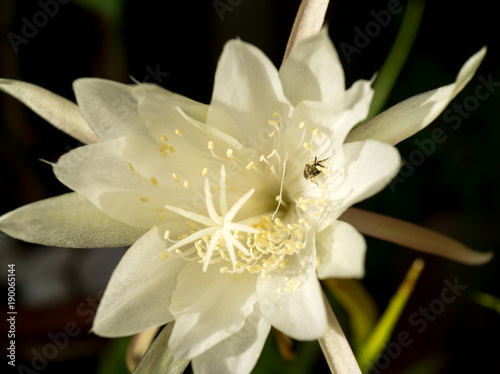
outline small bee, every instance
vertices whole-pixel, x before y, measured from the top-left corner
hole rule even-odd
[[[322,171],[326,170],[328,168],[321,164],[321,163],[327,160],[328,160],[328,158],[321,160],[318,161],[316,156],[315,160],[311,162],[305,164],[303,175],[306,180],[310,180],[317,185],[318,184],[315,179],[316,177],[320,175]]]

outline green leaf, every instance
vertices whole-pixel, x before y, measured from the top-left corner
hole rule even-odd
[[[396,324],[399,319],[404,308],[414,288],[416,282],[424,266],[424,262],[420,259],[416,259],[411,266],[406,275],[405,278],[392,298],[383,314],[368,339],[360,349],[357,358],[359,364],[362,371],[365,372],[376,362],[390,338]]]
[[[411,50],[414,41],[418,31],[424,8],[425,2],[421,0],[408,1],[408,3],[399,32],[389,54],[374,83],[373,87],[375,91],[369,113],[366,119],[367,120],[379,113],[384,107],[391,91]]]

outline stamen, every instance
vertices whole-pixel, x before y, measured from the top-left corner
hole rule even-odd
[[[253,161],[249,163],[248,163],[246,167],[246,170],[250,171],[251,170],[255,167],[255,162]]]
[[[177,182],[179,181],[179,178],[177,174],[175,173],[172,174],[173,179]]]
[[[179,137],[182,137],[182,131],[180,129],[176,129],[175,132]]]
[[[207,172],[208,172],[207,168],[203,168],[205,169],[202,169],[201,174],[202,176],[206,176]]]

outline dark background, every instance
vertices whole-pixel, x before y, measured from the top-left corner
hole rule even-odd
[[[88,2],[74,1],[59,5],[56,14],[25,43],[19,44],[17,54],[7,35],[22,34],[23,17],[29,20],[43,8],[35,1],[0,0],[0,76],[34,83],[73,100],[72,80],[88,76],[130,82],[129,75],[142,82],[155,70],[163,72],[156,82],[171,90],[205,103],[209,103],[217,60],[224,44],[230,38],[238,37],[259,47],[279,67],[299,1],[221,0],[229,9],[219,16],[212,1],[124,1],[121,11],[100,12]],[[500,373],[499,356],[500,314],[472,301],[473,290],[482,291],[500,297],[498,257],[485,266],[472,267],[415,252],[392,244],[368,238],[367,273],[363,282],[383,311],[414,258],[422,257],[427,264],[394,333],[409,331],[414,341],[380,373]],[[428,128],[398,145],[403,158],[408,159],[418,147],[415,141],[430,139],[432,128],[442,128],[447,137],[406,179],[360,205],[365,208],[416,223],[450,235],[479,250],[496,251],[499,245],[498,231],[500,154],[500,94],[497,86],[489,98],[479,101],[477,109],[468,111],[457,129],[442,115]],[[0,260],[6,276],[7,263],[16,263],[19,320],[17,324],[17,361],[31,368],[34,348],[40,352],[47,343],[47,334],[63,331],[72,320],[84,331],[88,329],[94,307],[91,300],[99,297],[122,251],[113,249],[85,250],[44,248],[15,241],[0,233]],[[500,82],[499,2],[491,0],[468,2],[445,0],[426,4],[421,26],[412,51],[389,99],[388,106],[416,94],[453,82],[462,64],[485,44],[488,52],[477,74],[452,104],[463,104],[481,83],[478,76]],[[53,161],[80,143],[54,129],[12,98],[0,95],[0,214],[34,201],[67,192],[40,159]],[[99,355],[110,350],[108,341],[86,333],[81,333],[70,339],[49,364],[40,363],[39,372],[95,372]],[[339,51],[349,85],[359,78],[369,79],[379,70],[393,43],[402,18],[400,12],[358,53],[346,56]],[[355,27],[363,28],[374,18],[370,12],[387,9],[388,1],[342,1],[331,2],[326,16],[331,37],[337,47],[344,43],[354,45]],[[468,288],[419,334],[409,322],[410,315],[440,297],[445,281],[456,279]],[[320,359],[309,371],[319,372],[327,369]]]

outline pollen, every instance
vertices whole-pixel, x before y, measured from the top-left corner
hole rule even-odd
[[[149,200],[150,199],[146,197],[142,197],[139,199],[143,202],[148,202]]]
[[[133,175],[135,175],[135,169],[132,163],[129,162],[128,164],[129,168]]]
[[[303,147],[310,151],[312,150],[312,145],[306,142],[304,142],[303,145]]]
[[[158,184],[158,182],[157,179],[155,177],[151,177],[150,180],[151,183],[155,186],[159,185]]]
[[[176,152],[175,151],[175,148],[170,144],[167,145],[169,151],[172,153]]]
[[[275,148],[266,158],[269,159],[274,156],[276,155],[277,151]]]
[[[246,166],[246,170],[250,171],[251,170],[254,168],[255,164],[255,162],[253,161],[247,164],[249,165]]]
[[[163,135],[161,135],[160,138],[162,141],[168,142],[169,140],[167,136]]]
[[[175,132],[179,137],[183,137],[181,136],[183,135],[181,130],[180,129],[176,129]]]
[[[208,173],[208,169],[207,168],[203,168],[201,172],[201,175],[204,176]]]
[[[160,214],[159,215],[158,217],[160,222],[164,222],[164,215]]]

